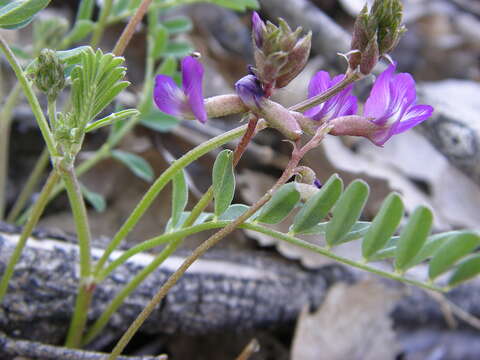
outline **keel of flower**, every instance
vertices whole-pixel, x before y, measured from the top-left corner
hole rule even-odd
[[[207,120],[207,114],[205,109],[202,88],[203,72],[204,72],[202,64],[194,57],[188,56],[183,59],[181,64],[182,78],[182,90],[171,77],[164,75],[157,75],[155,79],[155,84],[153,97],[158,108],[162,111],[173,116],[188,118],[195,118],[204,124]]]

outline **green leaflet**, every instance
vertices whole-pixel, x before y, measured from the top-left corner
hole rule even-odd
[[[316,225],[329,214],[328,213],[340,196],[343,188],[343,181],[339,178],[337,174],[333,174],[316,194],[311,198],[305,204],[295,217],[291,231],[294,234],[301,234],[307,231]]]
[[[369,187],[363,180],[355,180],[348,186],[336,204],[332,212],[333,216],[331,221],[327,224],[326,233],[326,241],[329,246],[333,246],[342,242],[343,238],[352,228],[359,218],[364,207],[369,194]]]
[[[425,243],[429,234],[433,220],[433,216],[431,210],[425,206],[421,206],[416,208],[402,232],[398,241],[395,253],[395,270],[400,273],[405,272],[410,266],[411,262],[418,254]]]
[[[235,189],[235,180],[233,168],[233,152],[230,150],[222,150],[217,157],[214,164],[212,174],[212,180],[214,196],[214,209],[215,216],[220,216],[229,206],[233,200]]]
[[[168,34],[176,34],[186,32],[191,30],[193,26],[192,22],[191,22],[190,18],[189,18],[185,16],[178,16],[173,18],[165,20],[163,24],[168,30]]]
[[[34,15],[44,8],[49,4],[50,0],[17,0],[9,3],[5,5],[0,8],[0,27],[5,28],[19,27],[28,23]]]
[[[464,232],[453,236],[444,242],[444,244],[434,253],[429,265],[429,276],[432,281],[438,276],[445,272],[459,260],[469,254],[479,246],[480,242],[480,237],[476,234],[472,232]]]
[[[449,286],[452,287],[456,286],[463,282],[468,280],[480,274],[480,254],[476,254],[467,258],[458,264],[458,265],[449,280],[448,283]]]
[[[148,182],[152,181],[154,177],[154,173],[151,167],[148,162],[141,157],[137,155],[123,151],[119,150],[112,150],[112,157],[118,160],[128,167],[136,176]]]
[[[404,213],[402,200],[399,195],[395,193],[391,193],[384,201],[380,210],[374,219],[362,242],[362,254],[364,258],[368,260],[374,254],[385,246],[390,238],[394,233],[399,225]]]
[[[293,209],[300,200],[300,193],[296,190],[295,183],[292,182],[284,185],[277,190],[273,196],[261,209],[256,221],[264,223],[273,224],[281,222]]]
[[[104,212],[106,208],[106,202],[104,197],[100,194],[96,192],[90,190],[82,184],[81,184],[80,188],[82,193],[84,197],[93,207],[97,212]]]
[[[188,188],[185,174],[184,170],[178,172],[173,179],[172,202],[172,206],[171,225],[174,229],[177,226],[181,215],[185,208],[188,202]]]

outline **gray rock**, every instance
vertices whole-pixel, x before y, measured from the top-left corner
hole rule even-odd
[[[419,103],[432,105],[435,110],[432,118],[422,123],[421,130],[437,149],[456,167],[469,176],[475,183],[480,185],[480,84],[471,81],[457,80],[446,80],[439,82],[431,82],[418,85]]]

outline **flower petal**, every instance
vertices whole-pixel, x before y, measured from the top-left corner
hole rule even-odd
[[[318,71],[312,78],[309,83],[308,90],[308,98],[311,98],[326,91],[330,86],[330,82],[331,82],[329,73],[325,71]],[[325,107],[325,103],[312,107],[312,108],[304,112],[304,115],[311,118],[315,120],[319,120],[323,117],[323,113],[322,109]]]
[[[203,92],[202,88],[203,74],[204,72],[202,64],[196,59],[190,56],[186,56],[182,61],[181,65],[183,90],[186,96],[191,111],[200,122],[205,123],[207,120],[207,116],[204,104]]]
[[[416,95],[415,82],[411,75],[407,73],[401,73],[392,77],[390,84],[390,94],[392,94],[392,98],[387,111],[392,117],[396,115],[399,117],[403,116],[404,112],[416,101]]]
[[[412,128],[417,125],[424,121],[432,115],[433,111],[433,107],[426,105],[415,105],[406,112],[405,116],[399,124],[396,130],[396,134],[398,134],[408,130],[408,129]]]
[[[392,98],[390,83],[396,67],[396,65],[392,64],[385,71],[380,74],[376,80],[369,96],[365,104],[364,111],[364,116],[369,117],[375,118],[377,122],[383,121],[387,113],[387,109],[389,109]]]
[[[171,77],[164,75],[157,75],[155,79],[155,85],[153,94],[154,100],[158,108],[162,111],[170,115],[175,116],[181,116],[181,108],[184,100],[184,96],[183,92],[177,85]]]

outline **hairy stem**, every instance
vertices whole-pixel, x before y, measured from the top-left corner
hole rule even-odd
[[[8,288],[8,284],[10,279],[13,274],[15,265],[18,261],[27,241],[39,219],[48,201],[49,196],[55,185],[58,181],[60,176],[59,176],[58,172],[54,171],[50,175],[33,207],[31,214],[26,224],[23,229],[20,237],[13,253],[8,263],[0,283],[0,304],[2,301]]]
[[[125,50],[135,31],[135,29],[140,22],[147,11],[150,4],[151,4],[152,0],[143,0],[139,7],[137,9],[135,13],[125,28],[117,42],[112,52],[117,56],[121,56]]]

